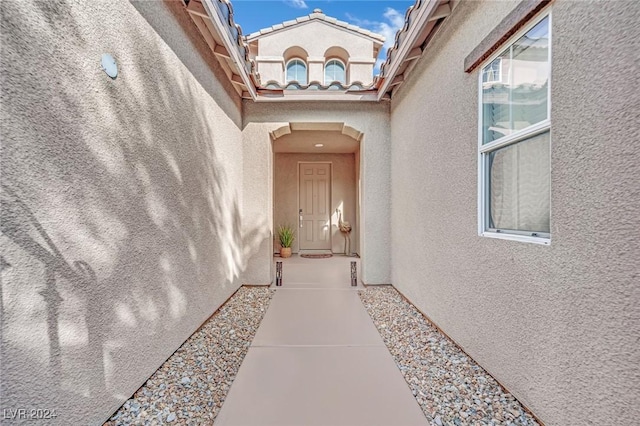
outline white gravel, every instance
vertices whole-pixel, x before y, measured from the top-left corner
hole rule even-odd
[[[105,424],[110,426],[119,425],[157,425],[166,423],[191,425],[212,424],[220,409],[275,291],[266,287],[241,287],[204,325],[189,338]]]
[[[425,415],[432,425],[539,425],[532,416],[520,403],[473,360],[426,319],[414,306],[409,303],[391,286],[367,287],[359,292],[360,297]]]

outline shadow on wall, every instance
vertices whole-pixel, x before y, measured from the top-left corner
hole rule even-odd
[[[95,387],[104,388],[104,368],[102,355],[104,338],[104,330],[101,323],[94,320],[104,317],[102,302],[88,295],[97,290],[97,275],[85,261],[76,261],[70,265],[30,209],[8,186],[2,185],[1,199],[2,207],[2,219],[0,225],[1,234],[22,250],[21,254],[29,256],[39,262],[43,272],[44,282],[37,293],[42,299],[46,321],[46,334],[48,342],[48,369],[47,374],[54,382],[49,384],[60,385],[63,372],[61,362],[61,346],[59,334],[59,317],[60,305],[64,300],[57,289],[56,282],[58,278],[67,281],[83,302],[86,310],[86,323],[88,350],[92,352],[89,357],[97,361],[88,372]],[[11,283],[7,283],[7,289],[0,283],[1,294],[8,294],[7,305],[14,304]],[[0,314],[1,324],[11,325],[12,316],[4,317],[4,303]],[[12,390],[8,381],[3,380],[2,394],[7,395]],[[12,267],[3,257],[3,271]],[[31,354],[25,353],[23,357],[28,359]],[[3,247],[9,243],[3,239]],[[10,349],[3,356],[11,353]],[[3,343],[3,351],[7,349]],[[8,250],[15,248],[9,246]],[[9,315],[11,310],[9,305]]]
[[[239,128],[243,125],[240,112],[241,101],[231,82],[227,78],[202,35],[195,29],[195,25],[183,5],[181,0],[162,0],[175,21],[168,25],[162,14],[157,13],[158,7],[147,0],[129,0],[132,5],[157,33],[184,65],[188,68],[192,75],[209,95],[216,100],[217,104],[234,123]],[[219,94],[222,90],[231,96],[221,97]],[[189,44],[184,43],[184,37],[189,39]],[[219,78],[212,78],[212,73]],[[205,64],[206,68],[198,65]],[[205,58],[204,63],[201,58]]]
[[[246,265],[247,244],[259,246],[270,232],[266,224],[243,234],[241,209],[242,177],[242,154],[239,107],[223,88],[214,87],[222,78],[217,68],[206,91],[193,76],[211,69],[212,55],[181,62],[128,3],[97,2],[88,5],[34,1],[0,3],[3,54],[0,59],[2,119],[2,282],[1,286],[2,408],[57,408],[61,424],[102,422],[241,284],[238,277]],[[151,1],[144,9],[152,10],[167,27],[182,25],[171,37],[185,37],[185,16],[173,16],[177,6]],[[121,75],[113,82],[98,67],[102,52],[111,52],[118,61]]]

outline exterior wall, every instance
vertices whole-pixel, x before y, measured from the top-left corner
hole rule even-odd
[[[319,21],[314,21],[308,23],[272,33],[261,37],[259,41],[258,54],[266,56],[282,56],[284,51],[293,45],[299,46],[305,50],[310,57],[324,57],[327,50],[333,47],[338,46],[347,51],[353,57],[370,57],[373,53],[373,42],[367,38],[354,34],[349,31],[336,28]],[[322,33],[322,37],[317,36]]]
[[[360,230],[359,251],[362,258],[362,280],[368,284],[390,284],[390,271],[389,254],[390,232],[389,224],[390,210],[389,140],[390,141],[389,114],[388,103],[323,103],[313,102],[272,104],[243,101],[244,137],[246,143],[264,145],[269,143],[270,138],[268,132],[278,129],[288,122],[335,122],[344,123],[364,133],[360,146],[361,165],[359,178],[361,185],[361,222],[357,225]],[[264,191],[269,191],[273,176],[265,173],[260,181]],[[272,205],[263,199],[260,207],[256,206],[256,210],[266,216],[272,209]],[[266,251],[260,251],[260,256],[271,256],[273,247],[269,246]]]
[[[348,65],[348,70],[349,70],[347,78],[349,83],[361,82],[366,85],[372,83],[372,77],[373,67],[375,64],[375,60],[371,60],[370,62],[365,62],[363,58],[362,62],[356,62],[350,61]]]
[[[243,177],[243,222],[244,254],[246,261],[241,282],[256,285],[272,283],[273,256],[272,251],[273,231],[272,227],[273,219],[273,211],[271,207],[273,203],[273,153],[271,139],[268,132],[262,132],[256,128],[244,128],[242,135]],[[270,207],[265,209],[265,205]]]
[[[182,343],[242,284],[239,275],[248,260],[242,249],[250,225],[260,234],[259,224],[243,222],[243,156],[240,103],[214,57],[179,2],[0,1],[2,52],[0,62],[2,113],[2,217],[1,228],[2,292],[1,408],[57,409],[56,424],[102,424]],[[121,74],[113,81],[100,68],[100,57],[105,51],[115,56]]]
[[[308,82],[316,81],[320,82],[324,84],[324,69],[326,58],[321,56],[322,57],[307,57],[306,59],[308,70]],[[286,80],[286,74],[285,77]]]
[[[279,59],[258,60],[258,71],[261,77],[261,79],[265,84],[270,81],[282,82],[285,78],[285,66],[284,59],[278,58]]]
[[[358,252],[357,239],[357,232],[355,228],[356,180],[354,154],[309,154],[277,153],[275,157],[275,169],[274,178],[275,186],[274,209],[274,227],[276,235],[279,224],[289,224],[294,226],[298,225],[298,197],[299,185],[298,162],[332,162],[332,170],[331,203],[330,209],[331,215],[331,236],[333,253],[344,253],[345,247],[344,237],[338,228],[338,216],[335,212],[337,208],[341,208],[344,220],[353,224],[353,230],[351,234],[351,252]],[[298,240],[293,245],[293,251],[297,253],[299,249]]]
[[[264,65],[262,58],[283,57],[284,52],[292,46],[299,46],[307,52],[308,56],[301,58],[308,64],[309,82],[318,81],[324,84],[324,68],[317,63],[308,63],[309,59],[327,61],[333,58],[324,56],[330,48],[338,46],[345,50],[351,57],[372,59],[371,63],[358,63],[351,67],[351,73],[347,70],[347,76],[354,73],[348,82],[360,81],[365,84],[370,84],[373,80],[373,68],[375,61],[373,57],[374,43],[368,39],[317,21],[266,35],[258,39],[258,54],[257,59],[261,80],[265,83],[271,80],[285,83],[282,79],[286,77],[284,72],[279,72],[270,65]],[[349,58],[340,58],[346,65]],[[322,34],[321,38],[317,34]]]
[[[551,168],[551,246],[545,246],[478,237],[477,232],[477,190],[478,72],[464,74],[463,59],[518,3],[506,2],[460,2],[392,103],[392,210],[393,284],[549,425],[588,424],[631,424],[638,421],[640,378],[638,374],[640,326],[636,308],[640,305],[638,228],[640,159],[638,112],[637,67],[639,7],[632,2],[554,2],[552,19]]]

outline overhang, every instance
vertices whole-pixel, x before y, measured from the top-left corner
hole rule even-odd
[[[278,24],[245,37],[239,25],[235,23],[232,5],[229,0],[182,0],[186,8],[198,29],[218,60],[240,97],[258,102],[310,101],[379,101],[391,98],[414,68],[416,63],[425,53],[432,38],[460,0],[417,0],[406,12],[404,25],[396,34],[393,46],[388,49],[386,58],[372,84],[368,86],[360,84],[343,85],[339,83],[324,85],[319,82],[311,82],[305,86],[295,83],[282,84],[271,82],[262,82],[256,68],[255,62],[250,59],[248,43],[266,35],[315,20],[343,29],[373,40],[379,45],[384,41],[383,37],[342,21],[327,16],[316,10],[308,16]]]

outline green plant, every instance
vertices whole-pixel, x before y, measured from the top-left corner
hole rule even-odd
[[[280,244],[283,248],[287,248],[291,247],[295,239],[295,236],[293,227],[288,225],[280,225],[278,232]]]

